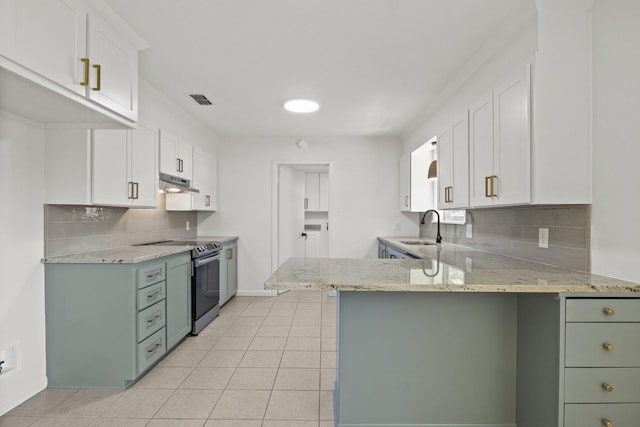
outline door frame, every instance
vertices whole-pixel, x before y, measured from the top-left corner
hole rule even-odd
[[[278,173],[280,166],[288,166],[292,167],[297,166],[303,167],[308,166],[328,166],[329,192],[329,197],[328,218],[331,218],[333,202],[333,187],[332,176],[333,162],[329,161],[272,161],[272,213],[271,240],[272,244],[271,251],[271,270],[272,274],[278,267],[278,247],[279,239],[278,216],[279,199],[278,198]],[[334,227],[329,227],[329,257],[331,256],[332,236]]]

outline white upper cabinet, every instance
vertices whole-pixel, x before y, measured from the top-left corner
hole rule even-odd
[[[136,130],[96,130],[93,134],[93,169],[92,184],[93,192],[92,200],[94,205],[107,205],[156,208],[158,201],[157,144],[156,132],[143,126],[139,126]]]
[[[427,210],[436,208],[435,203],[435,182],[428,180],[428,173],[429,167],[434,158],[433,141],[429,141],[411,152],[401,157],[399,170],[400,170],[399,182],[400,184],[400,210],[404,212],[423,212]]]
[[[87,88],[87,96],[92,100],[133,121],[137,121],[138,87],[138,51],[130,42],[111,27],[103,18],[96,14],[90,14],[88,26],[89,31],[87,57],[89,61],[82,64],[87,68],[89,77]]]
[[[514,205],[531,203],[531,141],[530,118],[530,65],[506,79],[489,94],[470,109],[470,177],[471,205],[475,207],[497,205]]]
[[[115,13],[99,2],[93,2],[98,9],[89,6],[90,2],[79,0],[0,0],[0,82],[9,87],[23,85],[19,90],[6,90],[1,108],[46,124],[86,124],[90,127],[98,127],[103,124],[116,124],[130,126],[138,120],[138,52],[145,44]],[[21,97],[37,98],[39,102],[32,102],[26,107]]]
[[[193,180],[193,146],[187,143],[181,141],[176,137],[161,129],[160,136],[160,172],[166,174],[190,180]]]
[[[468,114],[466,112],[438,135],[438,209],[460,209],[469,207],[469,133]]]
[[[193,186],[201,192],[192,195],[193,203],[193,209],[200,211],[213,211],[217,210],[217,158],[196,150],[194,153],[193,178]]]
[[[318,212],[323,212],[328,211],[328,200],[329,196],[328,173],[321,173],[307,172],[305,175],[305,196],[304,207],[305,211]]]

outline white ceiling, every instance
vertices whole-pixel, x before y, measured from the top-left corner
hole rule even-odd
[[[399,135],[416,120],[429,102],[489,40],[495,39],[496,29],[504,28],[532,9],[533,0],[105,0],[108,4],[151,45],[140,54],[140,75],[219,135],[299,136],[358,135]],[[288,113],[281,106],[289,98],[311,98],[320,103],[321,109],[316,114],[304,115]],[[188,97],[188,93],[203,93],[213,102],[212,106],[199,106]]]

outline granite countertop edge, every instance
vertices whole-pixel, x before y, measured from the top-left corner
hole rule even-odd
[[[179,244],[180,240],[196,241],[200,242],[219,241],[224,245],[238,240],[238,236],[199,236],[195,237],[177,240],[176,246],[127,246],[109,249],[83,252],[83,253],[41,258],[41,262],[45,264],[134,264],[152,260],[189,251],[194,247],[192,246]]]

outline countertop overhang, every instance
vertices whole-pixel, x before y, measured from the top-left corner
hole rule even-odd
[[[423,258],[421,259],[362,259],[292,258],[284,262],[265,283],[265,289],[284,290],[301,289],[355,291],[464,292],[561,293],[629,293],[640,292],[640,284],[587,273],[499,255],[458,245],[444,243],[439,245],[421,246],[410,252]],[[408,238],[378,238],[382,241],[396,247],[407,248],[400,241]]]
[[[120,263],[124,264],[133,263],[137,263],[151,260],[192,250],[194,247],[186,244],[181,244],[180,240],[176,240],[176,246],[155,246],[151,245],[135,246],[129,246],[103,250],[85,252],[81,253],[61,256],[43,258],[42,262],[46,264],[89,264],[112,263]],[[237,240],[239,236],[196,236],[198,237],[185,239],[183,240],[195,241],[199,243],[205,243],[213,241],[218,241],[223,244]]]

